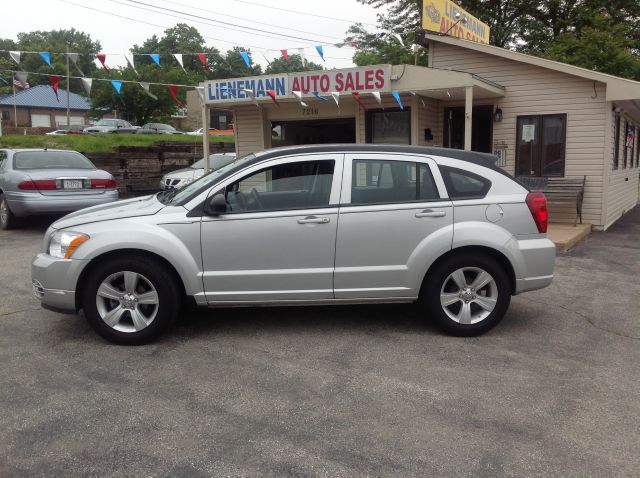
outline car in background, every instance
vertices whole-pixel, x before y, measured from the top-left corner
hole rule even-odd
[[[160,184],[160,189],[176,189],[186,185],[199,178],[204,174],[204,157],[189,167],[173,171],[162,177]],[[236,153],[217,153],[209,155],[209,167],[211,171],[219,169],[236,160]]]
[[[68,132],[68,130],[64,129],[61,129],[57,130],[45,133],[45,135],[66,135]]]
[[[119,119],[103,119],[98,121],[93,125],[84,129],[84,133],[119,133],[124,134],[128,133],[131,134],[136,132],[136,129],[127,121]]]
[[[138,134],[170,134],[168,135],[177,134],[183,134],[178,131],[172,126],[168,124],[156,123],[147,123],[135,132]]]
[[[193,131],[188,132],[185,134],[192,136],[198,136],[203,135],[203,128],[200,128]]]
[[[44,149],[0,149],[0,229],[10,229],[18,225],[20,218],[33,215],[67,213],[88,207],[112,202],[118,199],[117,183],[110,173],[97,169],[93,163],[83,155],[75,151]]]
[[[119,344],[141,344],[155,339],[175,321],[183,306],[214,307],[276,305],[415,303],[422,318],[430,319],[451,335],[474,336],[487,331],[503,320],[513,295],[546,287],[552,282],[556,248],[547,236],[547,212],[545,195],[530,191],[495,164],[495,155],[441,148],[378,144],[292,146],[249,154],[179,189],[76,212],[52,224],[45,234],[40,253],[32,260],[32,291],[45,308],[72,313],[82,309],[91,326],[104,338]]]

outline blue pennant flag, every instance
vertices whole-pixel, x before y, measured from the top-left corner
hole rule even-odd
[[[324,101],[328,101],[328,98],[322,96],[316,91],[314,91],[313,94],[317,99]]]
[[[48,52],[39,52],[40,57],[51,67],[51,62],[50,53]]]
[[[249,68],[251,67],[251,61],[249,57],[249,54],[245,51],[240,51],[240,53],[248,69]]]
[[[318,53],[322,59],[324,61],[325,61],[324,56],[323,50],[323,46],[321,45],[320,45],[315,46],[315,47]]]
[[[121,93],[122,83],[122,81],[112,80],[111,79],[111,83],[113,87],[119,95]]]
[[[402,111],[404,108],[403,103],[401,99],[400,94],[397,90],[393,90],[395,91],[392,91],[392,96],[394,97],[400,108]]]
[[[160,66],[160,55],[157,53],[151,53],[149,55],[154,62],[159,66]]]

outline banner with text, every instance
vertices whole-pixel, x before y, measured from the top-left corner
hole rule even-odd
[[[490,36],[490,27],[469,13],[451,0],[423,0],[422,5],[422,28],[428,31],[435,32],[462,39],[488,44]]]
[[[274,93],[276,99],[299,98],[291,92],[299,92],[301,97],[318,97],[318,95],[331,95],[334,91],[343,94],[381,92],[391,92],[390,65],[377,66],[325,71],[316,71],[226,79],[209,81],[205,83],[205,99],[207,104],[254,102],[260,100],[271,100],[271,96],[268,92]]]

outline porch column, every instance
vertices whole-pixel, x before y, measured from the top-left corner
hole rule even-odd
[[[472,125],[473,91],[473,87],[468,85],[465,89],[465,115],[464,138],[464,150],[470,151],[472,143]]]
[[[209,149],[210,144],[209,141],[209,137],[210,111],[209,107],[203,100],[202,105],[202,116],[203,138],[203,146],[204,168],[204,174],[207,174],[209,171]]]

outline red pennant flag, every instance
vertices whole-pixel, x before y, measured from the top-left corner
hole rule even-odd
[[[198,53],[197,56],[199,59],[201,63],[206,70],[210,70],[209,69],[207,64],[206,55],[205,53]]]
[[[184,106],[177,97],[177,85],[173,84],[168,84],[168,89],[174,101],[174,102],[178,107],[183,108]]]
[[[366,108],[362,102],[361,103],[360,97],[358,92],[353,92],[352,94],[359,106],[363,111],[366,111]]]
[[[58,89],[59,84],[61,77],[57,75],[49,75],[48,77],[55,94],[58,102],[59,102]]]
[[[266,90],[267,95],[271,98],[276,105],[279,106],[279,104],[276,98],[276,92],[273,90]]]
[[[289,57],[287,49],[282,49],[281,52],[283,57],[285,58],[286,62],[289,62]]]
[[[105,63],[106,59],[106,54],[104,53],[100,53],[96,55],[97,58],[100,62],[105,70],[105,71],[109,72],[109,68],[107,67]]]

